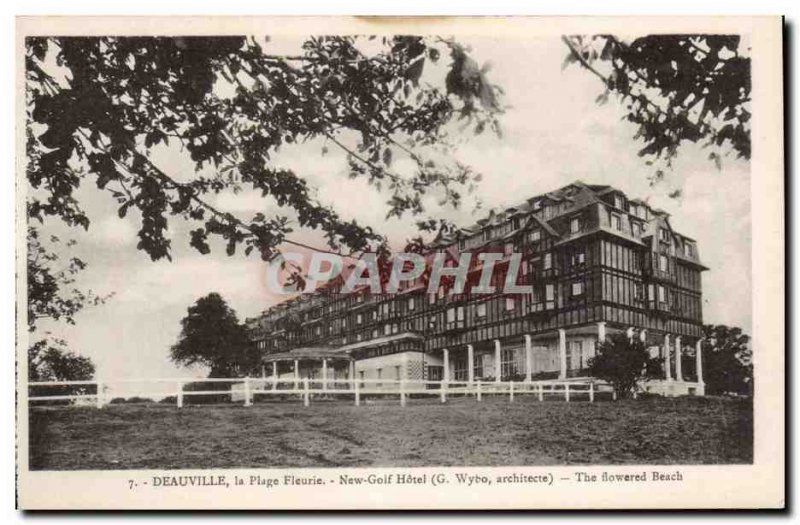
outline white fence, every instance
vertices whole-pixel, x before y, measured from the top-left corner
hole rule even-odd
[[[557,398],[568,402],[572,400],[586,400],[593,402],[597,393],[609,393],[616,399],[613,389],[608,385],[590,380],[517,382],[511,381],[473,381],[475,382],[372,379],[307,379],[247,378],[210,378],[206,379],[157,379],[139,380],[29,382],[27,387],[42,390],[58,387],[95,391],[69,394],[56,394],[38,393],[27,397],[28,402],[67,401],[90,401],[100,408],[109,403],[111,396],[106,390],[109,386],[138,383],[165,385],[162,389],[136,390],[132,395],[145,398],[174,396],[178,408],[183,407],[185,398],[189,396],[231,396],[231,401],[238,395],[245,406],[252,406],[255,395],[299,397],[307,407],[314,396],[332,398],[339,396],[352,397],[356,406],[360,406],[362,397],[367,396],[398,397],[401,406],[405,406],[410,396],[422,396],[438,397],[444,404],[449,396],[474,396],[478,402],[485,396],[503,396],[513,403],[516,396],[533,396],[540,401]],[[186,385],[203,383],[227,383],[231,385],[231,390],[184,390]]]

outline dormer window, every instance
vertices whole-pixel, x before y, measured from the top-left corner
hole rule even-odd
[[[621,195],[615,194],[614,197],[614,206],[619,209],[624,209],[624,200]]]
[[[612,214],[611,217],[611,228],[617,231],[622,231],[621,220],[621,216],[617,214]]]
[[[576,233],[580,232],[581,228],[581,220],[579,217],[575,217],[571,219],[570,224],[570,233]]]

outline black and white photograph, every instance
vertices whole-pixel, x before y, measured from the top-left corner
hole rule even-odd
[[[122,495],[102,505],[169,507],[194,490],[232,500],[223,507],[358,508],[351,495],[335,503],[323,495],[368,490],[460,491],[452,501],[464,501],[474,491],[625,490],[690,492],[726,477],[725,468],[760,469],[764,449],[783,456],[782,430],[772,437],[764,424],[783,429],[782,412],[759,412],[783,403],[783,384],[763,375],[783,358],[783,336],[755,318],[782,300],[766,282],[781,278],[756,263],[765,236],[783,232],[761,227],[770,205],[782,206],[781,172],[756,163],[760,139],[777,128],[758,113],[765,103],[780,106],[780,56],[771,77],[756,68],[766,34],[780,41],[780,18],[708,24],[608,23],[501,19],[383,25],[366,20],[264,18],[243,28],[212,18],[207,31],[163,19],[164,26],[91,25],[73,32],[34,18],[18,27],[19,66],[17,307],[18,462],[32,506],[83,507],[80,498],[60,503],[47,476],[88,479]],[[235,502],[240,490],[289,499]],[[777,99],[769,97],[765,82],[777,80]],[[547,506],[515,499],[510,507]],[[364,507],[399,506],[377,500]],[[557,508],[571,508],[565,493]]]

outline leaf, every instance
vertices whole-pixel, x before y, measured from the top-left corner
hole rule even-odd
[[[383,156],[382,159],[384,164],[388,167],[390,167],[392,162],[392,155],[393,157],[392,150],[388,147],[386,147],[383,152]]]

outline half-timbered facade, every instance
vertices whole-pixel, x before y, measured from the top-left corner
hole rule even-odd
[[[655,352],[666,358],[664,381],[651,383],[650,389],[668,394],[703,393],[702,377],[698,380],[699,359],[694,355],[702,333],[701,261],[696,241],[672,229],[668,214],[611,187],[576,182],[557,190],[536,196],[447,236],[440,236],[428,247],[427,258],[444,251],[450,267],[458,264],[460,253],[473,253],[465,292],[453,295],[446,282],[434,293],[427,293],[428,272],[401,287],[397,294],[369,294],[366,289],[343,294],[337,281],[314,294],[303,294],[273,307],[248,322],[253,343],[263,352],[264,374],[291,377],[367,378],[448,380],[452,381],[566,379],[587,376],[587,361],[594,355],[596,342],[617,331],[643,340]],[[487,252],[502,254],[492,280],[498,291],[491,294],[470,293],[483,268],[475,254]],[[518,283],[532,285],[532,294],[503,294],[504,273],[513,252],[523,254]],[[308,349],[321,349],[317,358]]]

